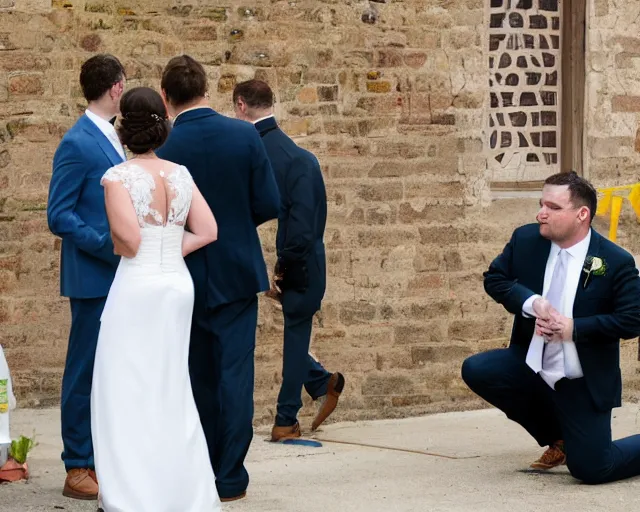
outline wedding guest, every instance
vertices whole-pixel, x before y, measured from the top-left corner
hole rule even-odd
[[[548,447],[540,459],[531,464],[534,468],[549,469],[566,463],[571,475],[588,484],[604,483],[640,475],[640,434],[612,442],[611,410],[621,405],[620,338],[629,339],[640,335],[640,279],[633,257],[620,247],[598,234],[591,225],[597,207],[597,194],[591,184],[573,172],[551,175],[544,183],[536,224],[529,224],[515,230],[509,242],[484,275],[486,292],[515,316],[510,347],[473,355],[462,365],[462,377],[471,389],[526,429],[539,445]]]
[[[201,64],[186,54],[173,58],[165,67],[161,81],[162,93],[175,124],[166,142],[157,152],[158,157],[186,166],[217,219],[219,228],[218,240],[187,257],[186,261],[194,281],[195,297],[189,364],[194,395],[206,437],[219,495],[223,502],[244,498],[249,482],[249,477],[244,462],[252,437],[255,341],[258,307],[257,294],[269,289],[269,281],[257,231],[258,226],[278,216],[280,198],[272,169],[259,136],[251,125],[220,115],[208,105],[206,72]]]
[[[273,113],[274,95],[267,83],[259,80],[250,80],[236,85],[233,96],[236,117],[253,123],[263,142],[275,173],[282,200],[276,243],[278,257],[275,272],[276,294],[280,294],[284,319],[283,377],[271,439],[277,441],[302,436],[297,416],[302,406],[301,393],[303,386],[312,399],[321,401],[321,405],[311,425],[312,430],[317,429],[335,409],[346,380],[341,373],[329,373],[309,352],[313,318],[321,306],[326,287],[326,259],[323,239],[327,216],[326,191],[319,163],[313,154],[295,144],[279,127]]]
[[[104,204],[104,196],[100,180],[107,169],[124,161],[126,156],[112,123],[119,111],[119,103],[125,87],[125,71],[118,59],[111,55],[101,54],[90,58],[81,66],[80,85],[88,105],[84,114],[64,136],[54,156],[47,211],[48,224],[52,233],[62,238],[60,271],[61,295],[70,298],[71,326],[62,386],[61,414],[63,449],[62,457],[67,473],[63,494],[68,497],[79,499],[97,499],[98,487],[94,470],[94,459],[90,419],[90,402],[93,368],[101,314],[120,258],[115,255]]]

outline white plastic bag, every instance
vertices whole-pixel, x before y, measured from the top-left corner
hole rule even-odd
[[[16,405],[16,400],[13,392],[12,383],[8,366],[2,347],[0,344],[0,446],[11,443],[9,427],[9,411],[15,409]]]

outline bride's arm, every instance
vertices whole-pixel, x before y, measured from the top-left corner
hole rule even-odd
[[[182,246],[183,257],[195,251],[216,240],[218,235],[218,229],[216,221],[213,214],[206,201],[194,183],[191,206],[187,219],[188,231],[185,231]]]
[[[134,207],[129,194],[120,181],[114,181],[104,180],[103,182],[105,193],[105,205],[113,241],[115,254],[126,257],[131,258],[135,257],[138,251],[141,239],[140,229]]]

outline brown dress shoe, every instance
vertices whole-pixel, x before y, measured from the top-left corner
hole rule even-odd
[[[300,427],[298,421],[292,426],[273,426],[271,436],[271,441],[276,442],[281,441],[287,439],[299,438],[301,435]]]
[[[71,469],[67,474],[67,475],[62,494],[66,497],[83,500],[97,500],[98,496],[98,485],[91,476],[88,469]]]
[[[235,497],[224,498],[220,498],[220,501],[223,502],[229,502],[238,500],[242,499],[246,497],[246,491]]]
[[[547,470],[562,465],[566,464],[566,458],[563,441],[559,441],[549,446],[549,447],[538,460],[531,464],[531,468],[542,470]]]
[[[311,427],[312,431],[317,429],[332,413],[336,408],[340,395],[344,389],[345,379],[341,373],[336,372],[332,374],[329,380],[328,385],[327,393],[324,398],[324,403],[323,403],[314,419]]]

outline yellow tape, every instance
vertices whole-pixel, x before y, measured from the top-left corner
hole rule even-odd
[[[624,199],[627,198],[630,202],[639,220],[640,218],[640,183],[635,184],[606,188],[597,190],[601,195],[595,215],[603,216],[610,214],[609,240],[616,242],[617,238],[617,231],[621,212]]]

